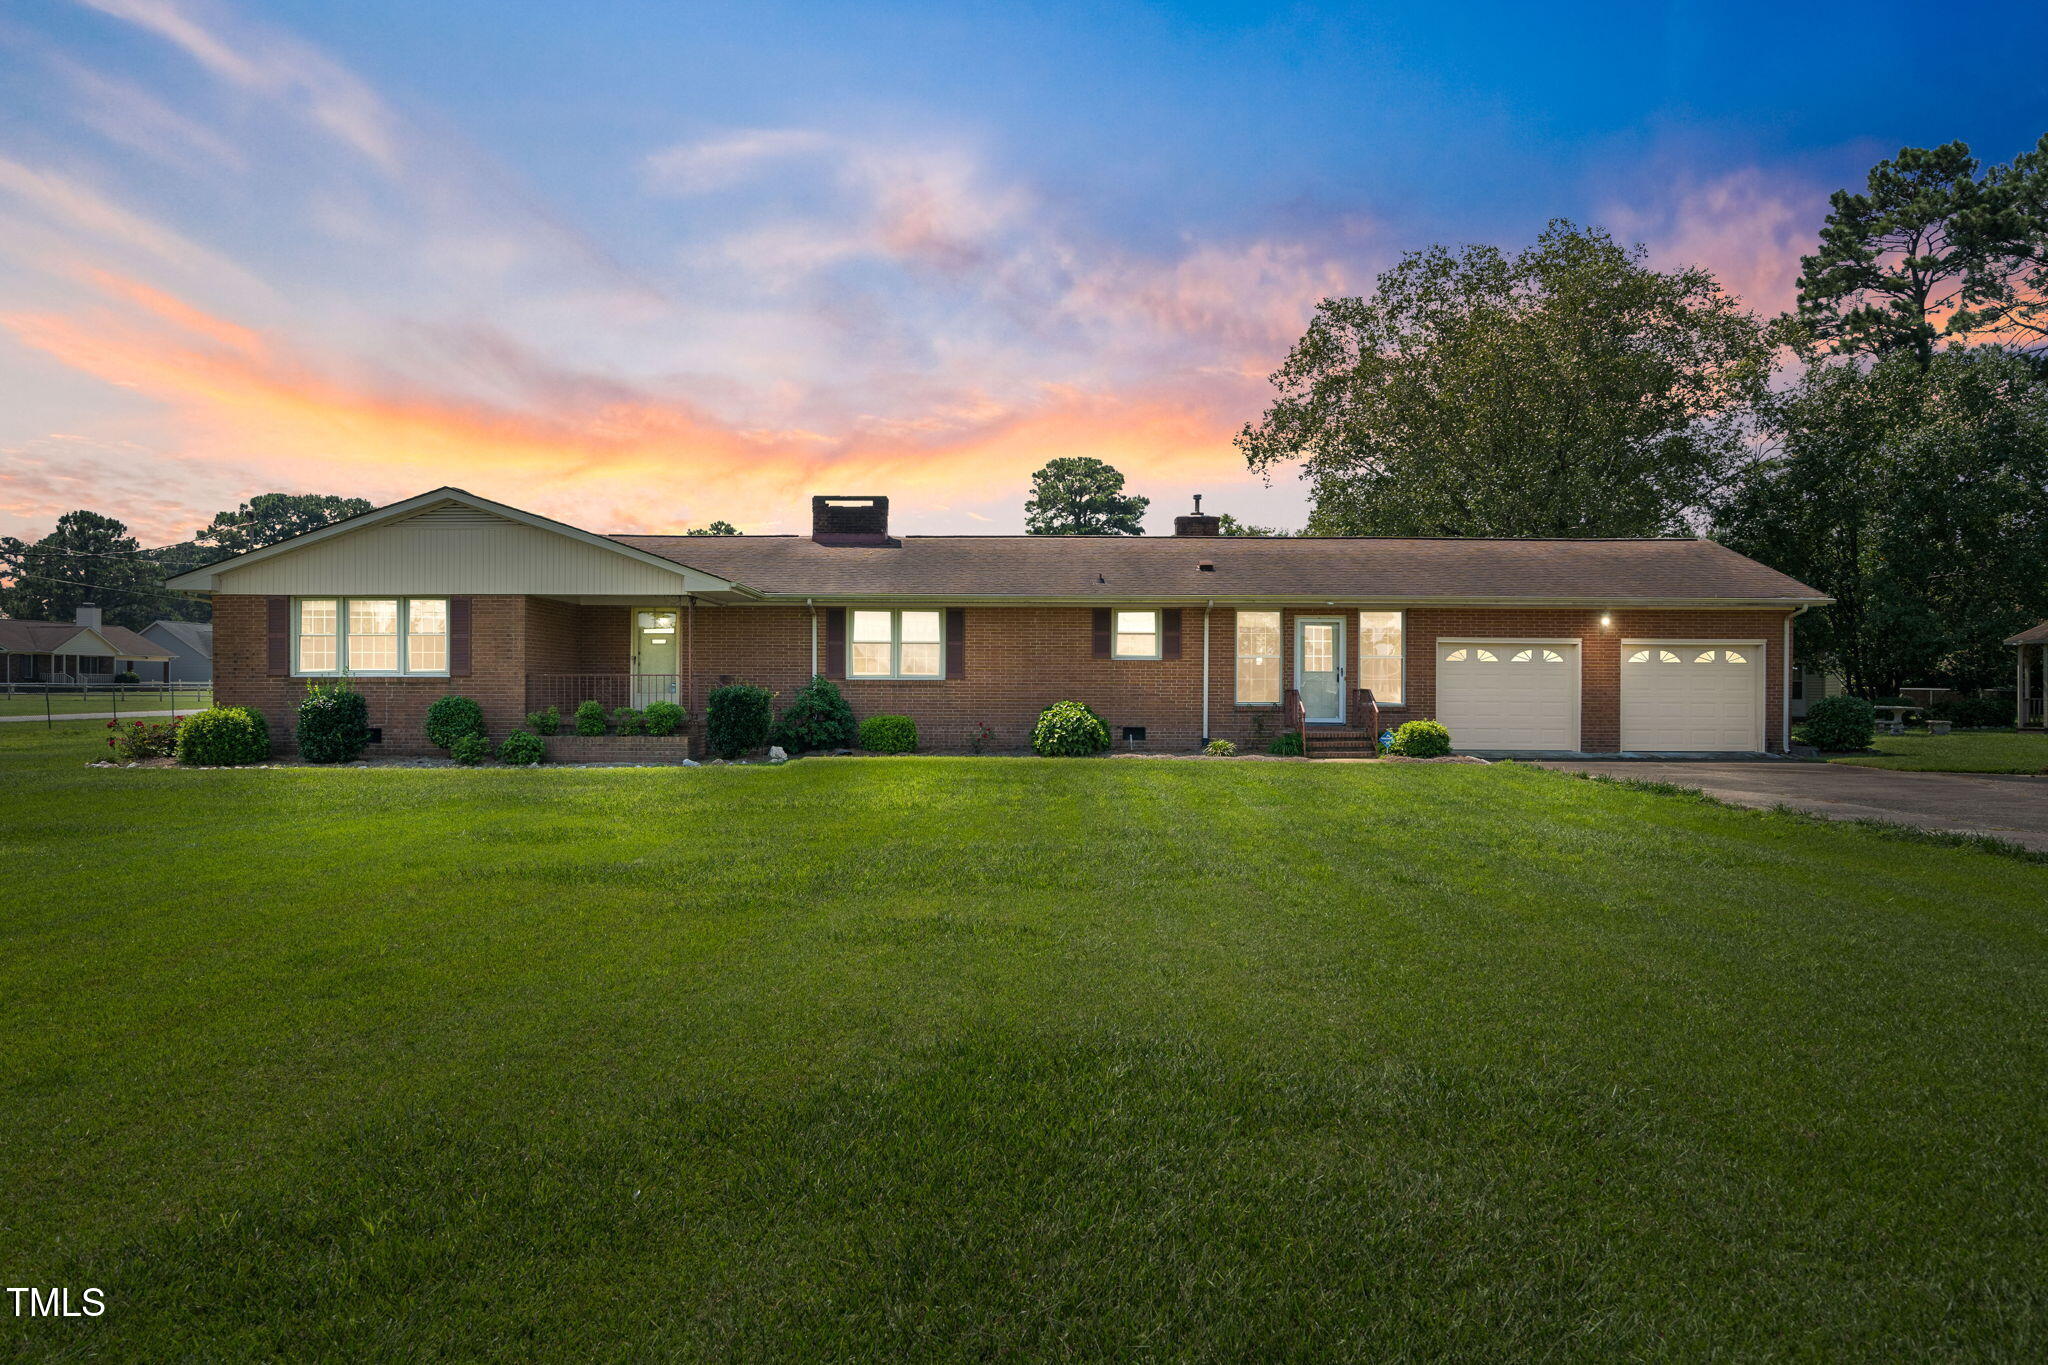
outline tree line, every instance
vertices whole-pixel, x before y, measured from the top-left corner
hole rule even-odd
[[[2012,657],[1999,641],[2048,613],[2048,136],[2009,163],[1983,167],[1964,143],[1903,151],[1871,169],[1863,189],[1833,194],[1813,252],[1803,257],[1794,312],[1759,319],[1700,267],[1654,270],[1642,248],[1560,219],[1519,253],[1484,245],[1415,251],[1379,277],[1371,296],[1327,299],[1272,379],[1275,400],[1236,440],[1253,471],[1298,464],[1311,489],[1310,535],[1627,536],[1708,534],[1838,599],[1800,622],[1802,659],[1842,673],[1853,690],[1875,695],[1923,681],[1971,689],[2009,679]]]

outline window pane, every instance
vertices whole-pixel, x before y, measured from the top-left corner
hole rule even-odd
[[[915,642],[906,640],[901,647],[901,671],[904,676],[917,677],[937,677],[940,672],[940,645],[935,642]]]
[[[852,645],[849,671],[854,676],[868,677],[888,676],[890,646],[885,642],[879,643],[857,642]]]
[[[1403,612],[1389,612],[1363,612],[1359,614],[1361,669],[1361,686],[1371,689],[1377,702],[1397,706],[1404,702],[1402,660],[1405,652]]]
[[[408,605],[408,632],[413,635],[445,635],[447,630],[447,604],[445,599],[412,599]]]
[[[937,643],[941,638],[941,613],[934,611],[906,611],[901,614],[902,641],[906,642]]]
[[[1237,699],[1240,704],[1266,705],[1277,704],[1280,699],[1281,614],[1276,611],[1239,611],[1236,616]]]
[[[852,639],[857,642],[879,643],[886,644],[891,640],[891,613],[882,611],[857,611],[852,612]]]
[[[1120,634],[1150,634],[1154,632],[1154,613],[1149,611],[1117,611],[1116,616],[1116,631]]]
[[[304,600],[299,605],[298,667],[301,672],[333,672],[336,666],[337,603],[332,600]]]
[[[395,599],[351,599],[347,605],[347,653],[349,670],[353,672],[396,671],[398,664],[398,605]]]
[[[407,657],[408,672],[445,672],[448,666],[447,641],[445,633],[408,636]]]
[[[1333,631],[1330,626],[1309,624],[1302,627],[1302,670],[1308,672],[1324,673],[1334,671],[1334,664],[1332,659]]]

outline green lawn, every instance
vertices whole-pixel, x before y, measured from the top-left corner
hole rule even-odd
[[[105,692],[93,692],[83,695],[77,692],[51,694],[47,699],[49,712],[58,715],[86,713],[110,713],[118,708],[123,715],[130,711],[165,710],[193,711],[211,706],[210,689],[175,688],[169,691],[140,691],[114,696]],[[0,715],[45,715],[46,699],[43,693],[18,692],[12,695],[0,691]]]
[[[1913,732],[1900,736],[1878,736],[1871,752],[1828,756],[1830,762],[1897,770],[2000,773],[2048,773],[2048,736],[2040,732],[2004,731],[1954,732],[1942,737]]]
[[[2011,1358],[2036,1354],[2048,1329],[2048,865],[1506,765],[1490,767],[976,759],[810,760],[779,769],[93,771],[94,726],[0,735],[0,1269],[9,1285],[103,1286],[109,1311],[94,1321],[0,1320],[24,1359],[893,1359],[913,1356],[1214,1359]]]

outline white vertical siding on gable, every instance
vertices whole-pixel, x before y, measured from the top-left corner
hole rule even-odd
[[[444,516],[434,509],[422,515],[335,536],[219,575],[218,592],[248,594],[447,594],[672,595],[686,590],[713,591],[720,582],[675,566],[672,571],[562,534],[462,508]]]

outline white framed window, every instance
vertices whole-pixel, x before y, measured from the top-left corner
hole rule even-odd
[[[446,676],[448,672],[448,604],[445,598],[382,598],[306,598],[295,601],[293,671],[298,676]]]
[[[1118,609],[1113,612],[1112,658],[1119,659],[1154,660],[1162,658],[1161,641],[1161,613],[1155,610],[1130,610]]]
[[[945,676],[943,611],[928,609],[885,610],[877,609],[854,609],[849,612],[847,676],[853,679],[939,680]]]
[[[1371,690],[1377,703],[1386,706],[1405,706],[1405,613],[1398,611],[1361,611],[1359,615],[1360,668],[1358,686]]]
[[[1281,699],[1282,618],[1280,611],[1238,611],[1236,615],[1236,702],[1240,705],[1278,705]]]

